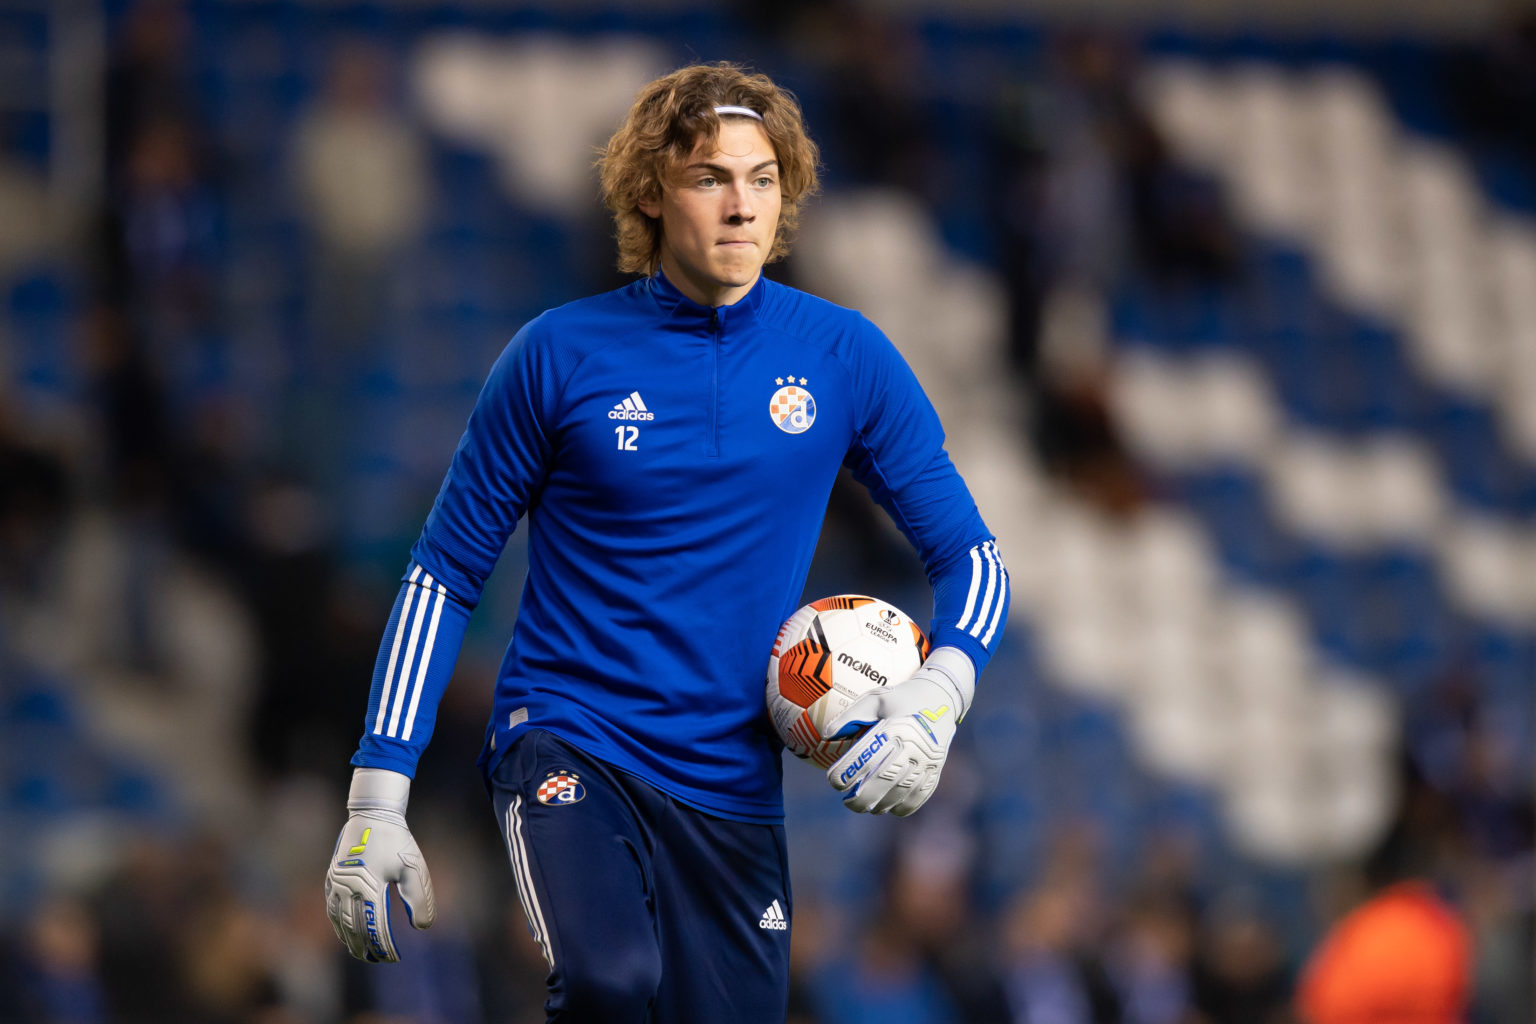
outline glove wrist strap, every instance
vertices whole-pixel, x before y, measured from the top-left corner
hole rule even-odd
[[[365,810],[392,811],[403,816],[407,808],[411,779],[401,773],[385,769],[357,767],[354,771],[347,801],[347,810],[354,812]]]
[[[940,646],[932,650],[922,666],[923,670],[932,672],[931,678],[941,686],[950,691],[955,701],[957,711],[956,720],[962,720],[973,702],[976,678],[975,667],[969,656],[960,649],[952,646]]]

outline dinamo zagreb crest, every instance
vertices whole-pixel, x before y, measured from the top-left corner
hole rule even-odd
[[[774,423],[781,430],[790,434],[800,434],[811,428],[816,416],[816,406],[813,396],[802,386],[788,385],[778,389],[771,398],[769,412]]]
[[[549,773],[544,781],[539,786],[536,792],[536,796],[540,803],[548,805],[560,805],[573,804],[583,799],[586,791],[575,773],[567,771],[556,771]]]

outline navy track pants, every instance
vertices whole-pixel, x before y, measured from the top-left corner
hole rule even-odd
[[[547,731],[529,729],[519,738],[492,774],[492,793],[528,924],[550,967],[546,1008],[548,1021],[614,1024],[783,1024],[787,1011],[791,902],[784,830],[782,824],[754,824],[718,818],[687,805],[631,775],[588,756]]]

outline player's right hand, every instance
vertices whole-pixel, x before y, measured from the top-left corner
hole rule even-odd
[[[974,694],[975,672],[969,656],[951,645],[936,648],[909,679],[893,686],[872,688],[825,727],[824,737],[833,738],[863,734],[856,743],[828,769],[827,776],[834,789],[842,793],[845,807],[854,812],[908,816],[920,808],[936,790],[959,719],[963,718]]]
[[[395,962],[400,960],[391,933],[388,908],[388,886],[396,885],[413,928],[426,929],[435,921],[436,908],[430,876],[418,846],[404,818],[411,779],[400,773],[382,769],[356,768],[347,804],[350,816],[341,831],[325,879],[326,911],[335,933],[353,956],[370,962]]]

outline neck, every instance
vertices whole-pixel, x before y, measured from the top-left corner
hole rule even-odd
[[[721,285],[714,282],[703,281],[689,275],[664,253],[660,267],[666,277],[684,296],[700,305],[713,307],[734,305],[748,294],[761,276],[761,268],[756,272],[750,281],[743,285]]]

